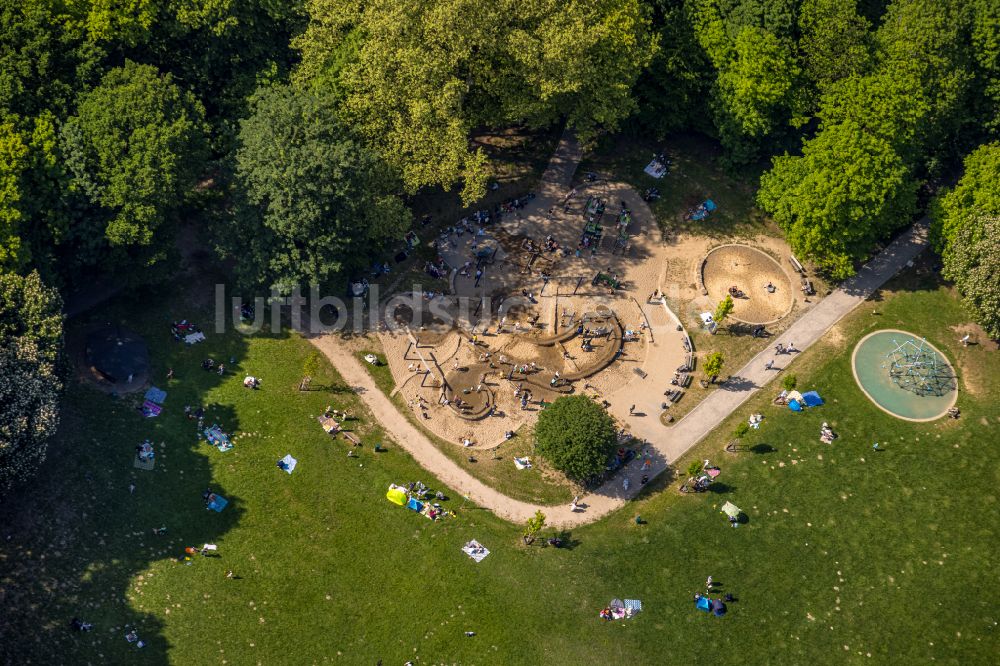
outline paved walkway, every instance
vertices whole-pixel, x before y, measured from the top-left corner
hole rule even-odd
[[[628,490],[624,490],[621,477],[617,477],[581,499],[579,511],[571,512],[569,506],[537,506],[512,499],[485,485],[451,460],[399,411],[379,389],[359,359],[332,334],[313,338],[312,343],[324,353],[350,386],[354,388],[388,434],[414,457],[419,464],[433,473],[446,485],[505,519],[521,523],[542,509],[551,525],[571,527],[592,522],[621,507],[641,490],[638,480],[633,478]],[[648,474],[653,478],[696,444],[743,403],[794,360],[794,355],[779,356],[772,371],[765,369],[766,362],[774,358],[772,350],[763,351],[671,428],[664,428],[656,418],[631,419],[632,433],[649,441],[655,463]],[[927,247],[927,224],[925,220],[914,225],[857,274],[807,312],[773,343],[793,343],[798,350],[804,351]],[[580,157],[579,146],[569,134],[563,134],[540,188],[548,198],[566,190]]]

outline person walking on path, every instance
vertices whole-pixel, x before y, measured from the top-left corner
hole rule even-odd
[[[634,414],[636,406],[634,404],[630,406],[629,413],[630,416]]]
[[[765,370],[769,370],[773,369],[774,365],[774,361],[773,360],[769,360],[765,366]]]

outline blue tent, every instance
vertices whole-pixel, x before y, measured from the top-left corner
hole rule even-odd
[[[711,602],[711,606],[713,614],[718,617],[724,615],[727,609],[724,603],[720,599],[716,599]]]
[[[702,611],[709,612],[711,603],[708,597],[702,596],[697,599],[696,603],[696,607]]]
[[[705,201],[703,205],[708,212],[712,212],[712,211],[716,210],[717,206],[711,199]]]
[[[407,504],[407,508],[408,508],[418,513],[422,511],[423,507],[423,503],[414,498],[410,498]]]
[[[798,412],[802,411],[802,406],[797,400],[793,399],[788,402],[789,408],[793,411]]]
[[[803,394],[803,399],[806,405],[810,407],[820,406],[824,404],[824,402],[817,392],[813,391],[810,391]]]

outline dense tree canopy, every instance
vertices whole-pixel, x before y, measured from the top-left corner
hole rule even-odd
[[[238,261],[239,272],[247,284],[279,284],[322,283],[333,275],[361,267],[390,241],[402,239],[411,215],[397,195],[398,180],[384,162],[350,134],[339,119],[333,102],[312,92],[285,86],[263,88],[254,98],[252,116],[243,121],[239,135],[236,180],[240,193],[235,228],[226,226],[221,242]]]
[[[600,473],[604,470],[615,443],[615,425],[605,409],[586,396],[578,395],[559,397],[540,414],[535,428],[536,450],[557,469],[564,472],[569,478],[579,481],[584,481]]]
[[[53,434],[58,424],[58,399],[62,386],[57,370],[62,348],[62,331],[61,300],[56,291],[44,285],[36,272],[25,277],[9,274],[0,274],[0,491],[30,475],[44,458],[47,438]]]
[[[853,274],[853,263],[863,259],[879,239],[908,220],[916,208],[916,185],[903,161],[888,142],[867,132],[852,122],[844,122],[822,132],[805,146],[802,157],[786,156],[775,158],[773,169],[762,177],[758,198],[760,205],[770,212],[785,232],[789,242],[796,252],[808,256],[839,278]]]
[[[483,195],[490,166],[469,139],[480,128],[571,126],[585,141],[628,123],[646,136],[693,128],[719,138],[726,166],[774,159],[757,199],[787,232],[795,249],[841,276],[918,210],[918,202],[950,178],[964,154],[1000,133],[1000,5],[994,0],[492,0],[371,0],[81,0],[72,2],[0,0],[0,271],[39,271],[44,282],[66,288],[110,272],[138,283],[162,272],[149,270],[172,248],[181,205],[190,207],[223,252],[247,258],[237,264],[242,281],[260,283],[333,279],[363,262],[403,229],[409,216],[398,196],[429,185],[460,187],[465,204]],[[294,131],[297,122],[311,122],[310,131]],[[201,176],[205,191],[191,192]],[[283,152],[266,141],[283,141]]]
[[[157,234],[194,185],[206,159],[204,110],[194,96],[177,86],[170,75],[162,75],[155,68],[128,61],[124,67],[111,70],[104,76],[100,84],[81,99],[77,112],[63,127],[64,156],[72,175],[71,190],[84,196],[93,207],[91,216],[100,227],[86,229],[87,233],[101,234],[118,253],[148,265],[163,258],[165,241]]]
[[[601,128],[613,128],[635,109],[631,88],[655,50],[644,6],[637,0],[586,0],[569,4],[553,0],[419,0],[402,4],[389,0],[361,3],[350,0],[310,0],[310,26],[298,43],[304,56],[300,79],[313,82],[321,91],[344,90],[343,110],[353,126],[402,172],[405,185],[411,190],[423,185],[464,183],[463,198],[470,202],[485,192],[484,154],[469,149],[468,137],[472,127],[523,122],[534,127],[547,126],[562,116],[585,139]]]
[[[978,321],[992,337],[1000,337],[1000,269],[1000,143],[992,143],[979,148],[966,158],[964,174],[955,188],[946,191],[936,198],[931,207],[935,245],[944,259],[944,275],[955,282]]]

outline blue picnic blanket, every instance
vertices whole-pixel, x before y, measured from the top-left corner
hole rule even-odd
[[[161,390],[156,387],[150,387],[144,395],[144,399],[160,405],[163,404],[167,395],[166,391]]]
[[[278,461],[277,466],[285,471],[289,474],[292,474],[297,464],[297,460],[288,453],[284,458]]]
[[[642,611],[642,604],[641,600],[625,599],[623,603],[625,608],[634,611],[632,612]]]
[[[221,452],[225,452],[232,448],[232,444],[227,434],[223,432],[219,426],[214,425],[205,430],[204,433],[209,443],[217,448]]]

